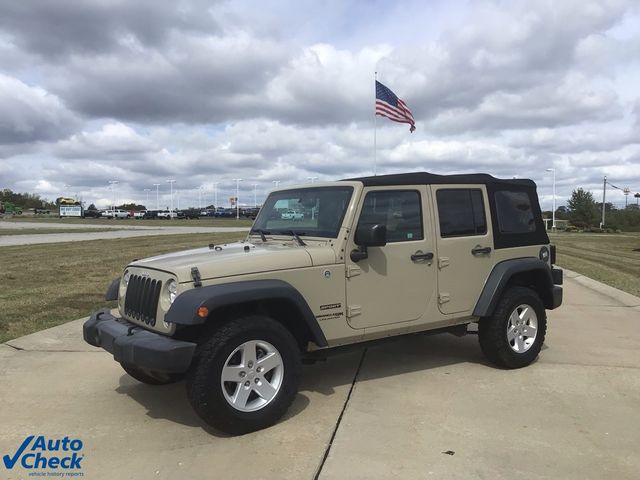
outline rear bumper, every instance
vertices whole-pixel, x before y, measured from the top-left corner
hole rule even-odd
[[[174,373],[183,373],[189,368],[196,347],[195,343],[187,342],[178,340],[146,330],[123,319],[110,314],[108,310],[103,310],[93,314],[83,325],[83,336],[85,341],[93,346],[100,347],[112,354],[117,362],[159,372]]]

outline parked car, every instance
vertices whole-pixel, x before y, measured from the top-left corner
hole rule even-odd
[[[84,210],[84,217],[87,218],[98,218],[102,216],[102,212],[96,209],[93,209],[89,210]]]
[[[281,214],[281,219],[286,220],[300,220],[304,219],[304,214],[300,212],[298,212],[294,210],[289,210]]]
[[[179,217],[177,218],[194,219],[199,219],[202,214],[198,209],[187,209],[177,212],[179,213]]]
[[[131,216],[129,212],[125,210],[119,209],[114,209],[116,210],[110,209],[112,210],[107,210],[103,212],[102,216],[111,219],[115,218],[118,219],[130,218]]]
[[[271,192],[247,239],[233,244],[214,245],[130,262],[109,289],[106,300],[118,300],[119,315],[107,309],[94,313],[84,325],[84,338],[89,344],[106,349],[132,378],[151,385],[170,384],[186,377],[186,393],[195,412],[207,423],[229,434],[241,434],[271,426],[285,414],[296,396],[303,371],[301,366],[344,351],[347,345],[421,332],[477,335],[482,352],[491,363],[503,369],[518,369],[533,363],[541,353],[547,329],[547,312],[562,304],[563,271],[555,267],[556,251],[545,230],[534,181],[522,179],[498,179],[486,174],[444,175],[412,173],[366,177]],[[271,219],[278,203],[300,201],[318,208],[317,224],[298,229],[296,220]],[[526,381],[527,374],[496,370],[490,374],[501,382]],[[379,373],[400,359],[386,356]],[[447,382],[441,378],[423,387],[430,390]],[[158,390],[153,398],[176,392]],[[437,349],[423,354],[438,356]],[[477,363],[475,372],[485,367]]]
[[[142,219],[146,220],[151,219],[157,219],[158,217],[158,210],[146,210],[143,216],[142,215]]]
[[[132,216],[136,219],[142,219],[144,216],[146,212],[146,210],[143,210],[139,211],[134,211]]]
[[[176,211],[162,210],[163,211],[158,211],[157,216],[157,218],[162,219],[173,219],[178,218],[178,215]]]

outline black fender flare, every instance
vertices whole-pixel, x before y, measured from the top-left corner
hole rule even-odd
[[[105,300],[109,301],[114,300],[118,300],[118,292],[121,279],[121,277],[116,277],[118,278],[114,279],[108,288],[105,295]]]
[[[540,259],[533,257],[521,258],[506,260],[495,265],[489,276],[473,311],[473,315],[477,317],[485,317],[493,314],[498,302],[512,277],[517,274],[525,272],[536,272],[543,284],[538,286],[544,294],[541,296],[546,308],[554,308],[553,301],[553,290],[554,284],[551,269],[549,265]]]
[[[303,296],[292,286],[288,283],[280,280],[253,280],[228,283],[190,289],[177,297],[165,316],[165,322],[180,325],[195,325],[202,324],[208,319],[198,316],[197,312],[200,307],[205,307],[211,312],[222,307],[226,307],[264,300],[284,300],[288,302],[296,309],[301,321],[305,323],[311,336],[311,340],[320,347],[328,346],[327,340],[318,322]]]

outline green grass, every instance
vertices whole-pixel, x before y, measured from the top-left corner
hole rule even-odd
[[[245,233],[229,233],[156,236],[37,245],[1,247],[2,265],[0,272],[0,343],[14,338],[57,325],[88,315],[92,310],[106,306],[115,306],[115,302],[105,302],[104,295],[111,281],[119,275],[126,264],[134,259],[216,243],[228,242],[243,238]]]
[[[0,236],[11,235],[19,235],[42,234],[76,233],[98,232],[111,231],[120,231],[120,229],[98,228],[67,229],[65,228],[30,228],[16,229],[2,228],[0,231]]]
[[[561,266],[637,296],[640,296],[640,233],[608,234],[568,233],[550,234],[551,241],[557,245],[557,263]]]
[[[235,227],[242,226],[244,227],[252,225],[253,221],[248,219],[222,218],[204,218],[198,219],[148,220],[137,219],[75,218],[41,217],[25,216],[9,218],[5,221],[12,222],[60,223],[79,225],[138,226],[181,226],[218,227],[222,226]]]

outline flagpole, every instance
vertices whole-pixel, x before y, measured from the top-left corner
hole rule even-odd
[[[377,74],[377,70],[374,73],[374,176],[378,175],[377,174],[377,118],[375,104],[376,100]]]

